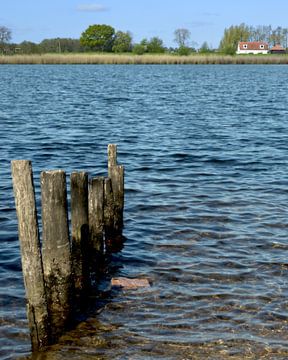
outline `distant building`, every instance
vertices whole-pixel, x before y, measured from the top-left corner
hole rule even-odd
[[[269,51],[271,54],[286,54],[286,51],[280,44],[276,44],[276,45],[272,47]]]
[[[269,45],[267,44],[269,43],[257,41],[259,42],[254,41],[256,42],[240,42],[238,43],[238,47],[236,53],[237,54],[268,54],[269,49]]]

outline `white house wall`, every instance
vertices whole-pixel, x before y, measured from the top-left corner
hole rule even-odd
[[[247,50],[249,49],[245,50],[240,50],[238,49],[236,53],[237,54],[268,54],[268,50]]]

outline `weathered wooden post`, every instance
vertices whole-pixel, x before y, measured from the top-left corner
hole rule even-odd
[[[27,315],[29,324],[32,347],[33,351],[39,350],[48,345],[50,341],[49,336],[49,322],[44,281],[39,235],[33,178],[32,167],[31,162],[26,160],[15,160],[11,162],[13,186],[18,220],[18,228],[21,252],[22,267],[27,300]]]
[[[124,197],[124,165],[117,165],[117,145],[113,144],[108,144],[108,177],[111,178],[112,188],[114,200],[114,228],[116,233],[120,234],[122,233],[123,225]]]
[[[108,156],[108,173],[110,167],[118,165],[117,164],[117,145],[115,144],[108,144],[107,150]]]
[[[122,234],[123,224],[124,199],[124,166],[122,165],[118,165],[110,168],[110,176],[112,184],[112,188],[113,192],[115,212],[114,215],[114,226],[116,233]]]
[[[110,178],[107,176],[104,180],[104,222],[105,244],[105,248],[106,252],[110,252],[110,249],[113,245],[113,240],[115,236],[114,221],[114,215],[115,211],[114,206],[114,200],[112,188],[112,183]]]
[[[89,252],[88,246],[89,236],[88,209],[88,174],[85,172],[73,172],[70,178],[71,200],[71,222],[72,232],[71,240],[72,262],[72,270],[74,281],[74,288],[78,294],[86,287],[89,276],[88,262],[87,255]]]
[[[91,274],[94,275],[99,273],[100,268],[101,260],[104,250],[104,240],[103,236],[104,230],[104,177],[96,177],[89,181],[88,201],[89,227],[89,261],[88,261]]]
[[[65,328],[70,315],[71,277],[71,256],[68,225],[67,200],[66,179],[65,172],[60,170],[41,172],[42,215],[43,239],[42,248],[44,276],[46,288],[49,317],[50,315],[52,342],[56,341]]]
[[[100,177],[95,178],[88,182],[88,174],[84,172],[75,172],[71,174],[71,212],[72,240],[70,244],[68,218],[66,179],[66,174],[63,170],[47,171],[41,173],[42,223],[42,255],[40,242],[31,162],[26,160],[12,161],[11,166],[16,207],[18,219],[18,227],[24,280],[27,298],[27,311],[33,352],[56,342],[67,326],[71,316],[73,293],[76,289],[76,295],[81,295],[82,291],[94,280],[98,279],[104,257],[104,234],[105,236],[105,249],[107,253],[120,249],[123,243],[122,231],[123,223],[124,193],[124,167],[117,165],[117,145],[109,144],[108,149],[108,178]]]

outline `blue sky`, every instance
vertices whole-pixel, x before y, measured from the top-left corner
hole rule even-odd
[[[201,46],[205,40],[213,47],[217,47],[225,29],[231,25],[238,25],[243,22],[249,25],[267,25],[288,27],[288,0],[203,0],[197,1],[189,0],[61,0],[0,0],[0,25],[9,27],[12,31],[12,41],[17,43],[27,40],[38,43],[46,38],[63,37],[79,38],[81,34],[90,24],[107,24],[113,26],[116,30],[129,31],[133,34],[134,43],[153,36],[159,36],[164,42],[166,46],[175,46],[173,32],[178,28],[188,28],[191,33],[191,39]]]

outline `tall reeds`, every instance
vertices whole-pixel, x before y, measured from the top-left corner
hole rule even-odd
[[[0,64],[288,64],[288,55],[239,55],[233,56],[217,54],[194,54],[187,56],[182,56],[171,54],[158,54],[153,55],[147,54],[143,55],[123,54],[110,54],[81,53],[77,54],[51,54],[27,55],[23,54],[9,55],[0,55]]]

